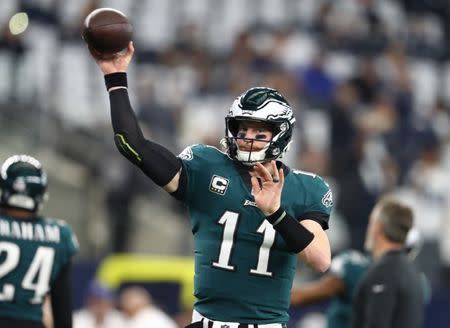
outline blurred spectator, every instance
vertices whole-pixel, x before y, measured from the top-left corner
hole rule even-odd
[[[12,53],[14,56],[18,57],[23,56],[26,50],[23,40],[17,35],[13,35],[10,30],[9,26],[5,25],[1,28],[0,35],[0,50],[4,51],[8,51]]]
[[[448,172],[442,161],[441,143],[434,134],[430,133],[423,137],[420,143],[420,156],[413,163],[411,169],[408,173],[407,178],[407,182],[404,187],[399,188],[396,192],[401,198],[411,206],[415,213],[417,227],[424,238],[424,243],[421,251],[418,255],[417,260],[419,267],[427,276],[434,288],[439,288],[441,281],[441,270],[443,265],[450,267],[450,260],[448,257],[448,251],[445,246],[448,238],[447,232],[447,228],[450,216],[450,188],[448,182]]]
[[[150,195],[155,188],[149,184],[145,178],[144,174],[134,167],[130,167],[122,158],[112,158],[108,163],[108,168],[104,169],[109,176],[114,176],[106,192],[106,196],[105,201],[107,206],[108,220],[108,226],[110,229],[110,251],[116,253],[126,252],[129,251],[132,227],[135,221],[132,215],[131,210],[132,204],[140,194]]]
[[[364,237],[367,223],[367,219],[374,201],[374,196],[371,195],[367,187],[364,183],[360,168],[364,155],[364,147],[367,139],[354,122],[359,110],[358,95],[354,86],[349,83],[343,83],[337,87],[333,103],[330,108],[331,128],[331,145],[330,149],[332,162],[331,169],[331,174],[337,181],[339,199],[336,208],[343,217],[348,227],[351,237],[351,248],[359,250],[363,250]]]
[[[382,81],[381,81],[375,66],[374,60],[369,57],[365,57],[360,59],[358,70],[356,74],[352,79],[351,82],[356,88],[359,101],[366,105],[372,103],[375,99],[378,92],[379,92],[382,85]]]
[[[355,142],[357,139],[358,130],[354,123],[354,118],[358,110],[358,95],[357,91],[353,85],[349,83],[341,83],[336,89],[333,102],[330,107],[331,131],[331,145],[330,149],[331,153],[331,158],[333,159],[332,172],[333,176],[340,176],[347,170],[349,165],[353,166],[348,162],[354,160]]]
[[[323,49],[316,57],[311,65],[302,73],[301,80],[305,97],[308,102],[315,108],[323,109],[327,109],[332,100],[335,88],[335,82],[332,77],[328,74],[324,68],[324,63],[326,60],[326,53]]]
[[[120,307],[126,317],[125,328],[146,328],[150,327],[155,328],[177,328],[176,323],[165,313],[154,305],[150,295],[143,287],[131,286],[133,287],[128,287],[122,290],[120,294]]]
[[[2,71],[3,71],[1,75],[4,82],[0,83],[0,91],[3,98],[0,103],[4,104],[6,102],[15,102],[19,101],[19,97],[18,93],[20,81],[20,73],[19,68],[24,56],[25,56],[27,49],[22,37],[19,35],[13,35],[10,30],[9,26],[5,25],[0,27],[0,55]]]
[[[116,298],[113,292],[107,288],[103,286],[95,280],[90,283],[85,300],[85,307],[82,309],[75,312],[73,317],[74,323],[74,328],[122,328],[126,327],[124,324],[124,319],[120,312],[115,309],[115,304]]]

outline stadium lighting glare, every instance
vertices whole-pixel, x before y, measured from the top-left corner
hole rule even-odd
[[[11,34],[16,35],[18,35],[22,33],[27,29],[29,21],[27,13],[23,12],[18,12],[12,16],[9,22],[9,27]]]

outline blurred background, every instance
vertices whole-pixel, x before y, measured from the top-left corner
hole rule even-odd
[[[152,293],[154,301],[174,317],[190,306],[184,274],[189,271],[193,246],[189,223],[184,208],[150,182],[143,174],[123,158],[115,148],[109,114],[109,104],[101,73],[90,56],[80,34],[84,18],[96,7],[112,7],[125,13],[133,24],[136,53],[129,74],[132,103],[146,134],[176,153],[193,142],[218,145],[225,132],[224,117],[233,99],[250,86],[263,85],[279,89],[290,101],[297,118],[293,147],[284,161],[290,166],[319,174],[331,184],[335,197],[335,207],[328,232],[334,253],[349,248],[362,249],[369,212],[377,198],[385,194],[394,194],[413,206],[422,244],[416,263],[429,279],[433,289],[432,302],[427,306],[426,327],[449,327],[450,281],[450,2],[446,0],[112,0],[0,0],[0,161],[15,153],[27,153],[40,159],[50,175],[50,198],[43,213],[66,220],[73,226],[82,248],[75,260],[75,307],[83,306],[89,280],[114,262],[137,260],[129,267],[148,261],[148,275],[130,277],[130,271],[99,275],[113,287],[119,287],[132,280],[145,284]],[[292,311],[291,327],[321,327],[323,305]],[[316,278],[307,268],[299,267],[296,283]],[[182,272],[169,278],[151,269],[156,268]],[[186,270],[171,266],[186,265]],[[118,253],[130,255],[117,258]]]

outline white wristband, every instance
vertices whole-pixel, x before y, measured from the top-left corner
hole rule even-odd
[[[116,87],[111,87],[111,88],[107,90],[109,92],[120,89],[126,89],[127,91],[127,87],[123,86],[114,86]]]

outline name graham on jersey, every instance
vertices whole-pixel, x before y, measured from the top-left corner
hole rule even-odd
[[[35,224],[28,222],[11,222],[4,220],[0,219],[0,236],[26,240],[59,243],[60,241],[60,228],[56,225],[47,225]]]

